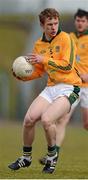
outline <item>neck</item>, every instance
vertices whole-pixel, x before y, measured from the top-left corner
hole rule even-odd
[[[47,41],[53,40],[51,39],[54,37],[49,37],[45,32],[45,37]]]
[[[44,32],[43,34],[42,41],[49,42],[51,42],[55,37],[56,36],[52,37],[48,37]],[[61,32],[61,28],[59,27],[58,31],[56,35],[57,35]]]
[[[76,31],[77,36],[79,37],[79,36],[88,34],[88,29],[87,29],[82,32],[80,32]]]

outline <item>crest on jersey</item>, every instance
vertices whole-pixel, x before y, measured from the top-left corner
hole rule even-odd
[[[56,46],[55,48],[56,52],[59,52],[60,50],[60,46]]]
[[[85,44],[81,44],[80,47],[80,48],[84,49],[85,48]]]

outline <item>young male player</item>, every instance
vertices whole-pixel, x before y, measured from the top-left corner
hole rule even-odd
[[[88,11],[82,10],[83,9],[78,9],[78,10],[74,16],[75,30],[76,28],[75,32],[70,33],[71,38],[74,39],[75,43],[77,47],[77,51],[75,67],[79,73],[79,74],[82,79],[82,85],[80,93],[80,104],[82,113],[83,125],[86,130],[88,130]],[[59,151],[63,141],[65,135],[66,125],[69,121],[71,115],[75,108],[75,105],[73,109],[72,107],[72,111],[64,118],[60,119],[59,123],[57,123],[56,128],[56,138],[57,150],[59,156]],[[39,160],[41,164],[45,164],[46,158],[46,156],[45,156]]]
[[[79,98],[79,94],[80,88],[77,86],[81,85],[81,80],[76,71],[74,67],[75,57],[76,53],[75,46],[73,41],[68,34],[60,30],[59,21],[60,17],[58,11],[52,8],[47,8],[42,11],[39,16],[40,24],[43,31],[42,37],[35,42],[34,53],[28,55],[27,60],[28,61],[35,65],[35,72],[30,76],[32,77],[21,79],[25,81],[34,79],[40,77],[45,73],[49,74],[48,75],[48,80],[46,88],[45,88],[33,102],[29,108],[24,119],[23,128],[23,156],[19,158],[13,163],[9,165],[9,169],[17,170],[22,167],[26,167],[30,166],[32,159],[32,144],[34,140],[35,128],[35,124],[40,118],[42,123],[45,131],[48,146],[47,148],[48,150],[46,163],[42,171],[46,173],[51,173],[54,171],[58,156],[56,146],[56,132],[53,126],[59,119],[69,112],[73,103]]]

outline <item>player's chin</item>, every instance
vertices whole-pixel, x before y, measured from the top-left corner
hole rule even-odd
[[[79,33],[83,33],[85,30],[83,28],[79,28],[78,31]]]

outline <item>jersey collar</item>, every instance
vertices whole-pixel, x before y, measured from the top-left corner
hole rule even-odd
[[[59,27],[58,31],[55,37],[54,36],[51,40],[47,40],[45,36],[45,32],[44,34],[43,32],[42,41],[51,43],[52,40],[61,32],[61,28]]]
[[[75,33],[77,37],[83,36],[84,35],[88,35],[88,30],[85,31],[79,34],[78,34],[77,30]]]

